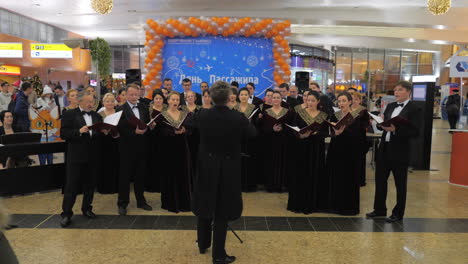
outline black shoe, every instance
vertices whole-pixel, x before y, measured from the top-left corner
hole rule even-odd
[[[217,259],[219,258],[213,259],[213,264],[226,264],[233,263],[236,259],[236,257],[234,256],[229,256],[227,255],[223,258]]]
[[[404,218],[402,217],[400,217],[395,215],[391,215],[390,217],[386,218],[386,222],[391,223],[398,222],[396,221],[400,221]]]
[[[144,204],[139,205],[136,207],[147,211],[152,211],[152,207],[146,203]]]
[[[366,214],[366,217],[369,218],[373,218],[386,217],[386,214],[378,213],[376,211],[372,211],[372,212]]]
[[[83,215],[88,218],[91,219],[95,219],[97,216],[90,210],[86,210],[88,211],[83,212]]]
[[[61,227],[64,228],[70,225],[72,221],[71,222],[71,217],[66,216],[65,218],[64,216],[60,222]]]
[[[127,215],[127,209],[125,207],[121,206],[120,207],[119,205],[118,210],[119,215],[123,216]]]
[[[200,255],[201,254],[205,254],[207,250],[207,248],[199,248]]]

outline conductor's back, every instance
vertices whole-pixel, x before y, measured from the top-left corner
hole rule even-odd
[[[232,263],[236,258],[227,255],[224,248],[226,236],[227,222],[239,218],[242,212],[241,181],[241,142],[255,135],[255,128],[244,115],[227,107],[226,103],[231,92],[230,86],[227,82],[217,81],[210,89],[210,95],[215,104],[214,108],[200,110],[194,118],[194,125],[200,131],[200,141],[197,168],[193,181],[192,208],[194,214],[198,216],[198,246],[202,254],[211,246],[211,240],[212,222],[214,227],[213,242],[213,263]]]

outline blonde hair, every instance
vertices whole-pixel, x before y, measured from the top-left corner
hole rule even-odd
[[[114,100],[115,102],[115,98],[114,94],[110,93],[107,93],[103,96],[102,101],[103,102],[108,99],[110,98]]]
[[[167,98],[168,102],[172,96],[180,96],[180,94],[179,93],[175,91],[171,91],[168,96]]]
[[[363,98],[362,94],[361,94],[357,92],[356,92],[352,94],[352,96],[358,98],[361,102],[363,99]]]
[[[69,89],[66,93],[66,97],[69,98],[71,93],[74,92],[78,93],[78,90],[74,89]]]

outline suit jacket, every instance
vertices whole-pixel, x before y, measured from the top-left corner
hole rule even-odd
[[[252,104],[258,107],[260,105],[263,103],[263,100],[255,96],[254,96],[252,100]]]
[[[250,137],[255,136],[256,131],[254,127],[243,114],[234,110],[230,110],[227,106],[215,106],[210,109],[202,109],[194,116],[193,121],[195,127],[199,129],[200,140],[197,171],[193,180],[192,209],[195,215],[207,218],[219,216],[232,220],[239,218],[242,212],[241,181],[241,145],[243,141]]]
[[[196,94],[196,98],[195,103],[196,105],[200,105],[201,107],[202,103],[202,98],[201,94],[197,93],[194,94]],[[180,95],[180,103],[181,107],[182,105],[186,105],[185,99],[184,92],[181,92]]]
[[[68,106],[69,105],[68,100],[65,94],[63,97],[63,101],[64,105],[61,105],[59,99],[59,98],[55,93],[54,95],[54,99],[57,106],[58,107],[59,115],[60,117],[62,114],[62,108],[64,108]]]
[[[409,124],[396,126],[396,131],[390,136],[390,142],[385,143],[386,136],[388,132],[384,131],[381,138],[381,142],[378,155],[384,155],[386,161],[393,162],[407,166],[409,162],[409,153],[410,139],[419,135],[419,124],[422,117],[420,108],[416,106],[413,102],[409,101],[402,110],[399,115],[401,117],[409,121]],[[388,105],[384,113],[384,121],[391,119],[392,112],[397,106],[397,102],[393,102]]]
[[[67,163],[84,163],[97,161],[100,152],[98,141],[102,138],[103,134],[98,131],[93,130],[92,136],[88,133],[81,134],[79,131],[86,123],[80,108],[76,108],[63,113],[60,134],[61,138],[67,141]],[[102,117],[94,111],[89,112],[92,119],[92,124],[102,121]]]
[[[147,144],[147,136],[150,132],[149,128],[144,135],[139,135],[135,133],[135,128],[130,125],[127,120],[132,116],[135,116],[129,104],[126,101],[126,103],[116,108],[116,112],[123,111],[122,116],[117,126],[120,134],[119,141],[121,149],[120,151],[124,151],[132,155],[144,153],[146,152]],[[147,124],[150,120],[149,115],[149,111],[148,106],[142,103],[138,103],[137,106],[139,110],[140,116],[140,120]]]
[[[144,105],[149,106],[151,102],[151,99],[142,97],[142,98],[139,99],[139,103],[146,104]]]
[[[286,103],[291,107],[289,108],[293,108],[297,105],[300,104],[298,98],[300,97],[296,98],[290,97],[288,96],[286,99]]]

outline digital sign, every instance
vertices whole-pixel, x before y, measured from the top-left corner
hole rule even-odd
[[[36,44],[31,44],[31,57],[34,58],[46,58],[57,59],[61,58],[66,59],[72,59],[72,49],[67,46],[64,44],[54,44],[38,43],[34,43]]]
[[[23,50],[22,43],[1,43],[0,41],[0,58],[22,58],[23,56]]]

